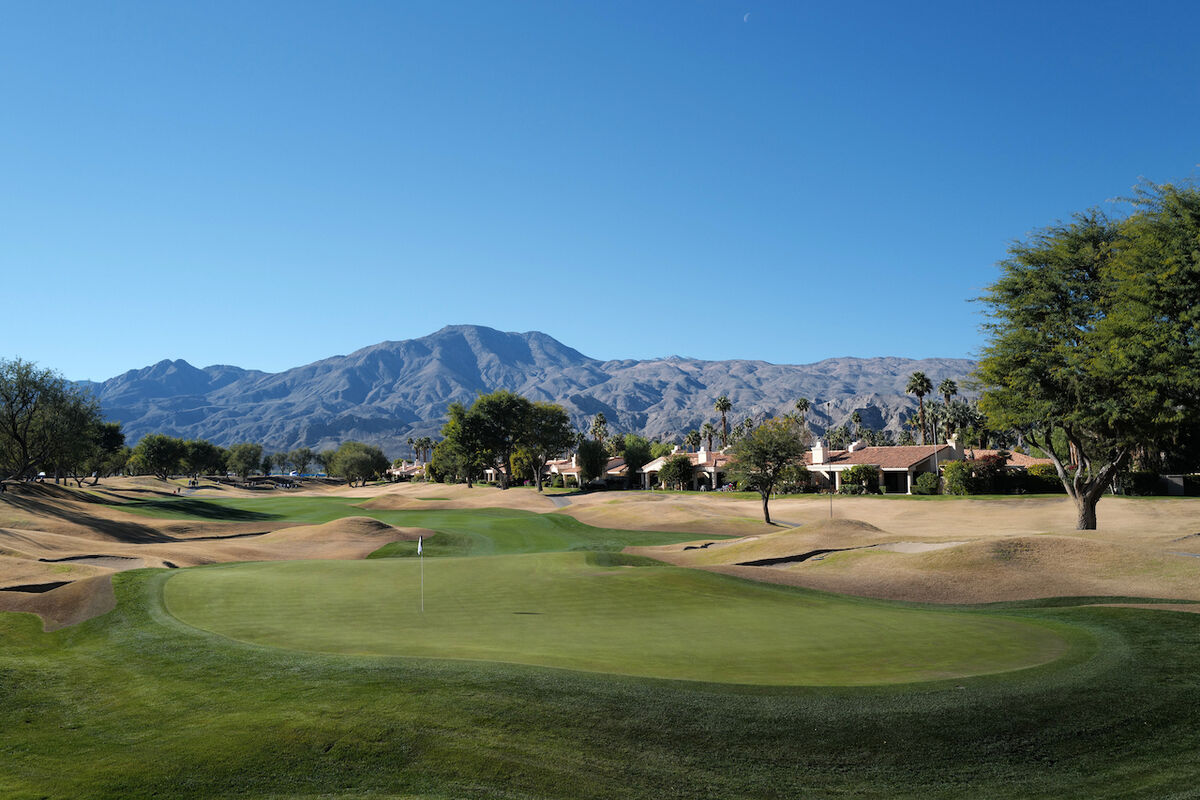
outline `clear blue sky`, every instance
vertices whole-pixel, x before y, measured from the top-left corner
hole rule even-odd
[[[599,359],[683,355],[804,363],[835,355],[971,356],[981,345],[979,308],[967,301],[991,280],[1009,242],[1071,213],[1128,193],[1140,176],[1163,182],[1194,177],[1200,160],[1200,6],[1192,2],[812,3],[757,0],[477,2],[29,2],[0,2],[0,356],[29,358],[74,378],[101,379],[169,357],[276,371],[385,340],[417,337],[454,322],[545,332]]]

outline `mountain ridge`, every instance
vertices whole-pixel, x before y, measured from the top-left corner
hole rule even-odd
[[[734,405],[730,420],[788,412],[799,396],[812,400],[808,418],[817,433],[847,420],[856,409],[869,427],[898,429],[917,401],[903,392],[909,373],[924,370],[935,385],[946,376],[960,381],[975,368],[968,359],[909,359],[892,356],[872,358],[838,357],[807,364],[779,364],[753,359],[709,360],[672,356],[656,359],[594,359],[540,331],[504,332],[478,325],[451,325],[418,339],[386,341],[275,373],[222,364],[198,368],[181,359],[169,359],[98,382],[89,382],[109,419],[122,422],[131,443],[150,432],[210,440],[225,446],[242,441],[260,442],[273,451],[302,445],[321,449],[351,438],[378,444],[392,457],[408,454],[407,437],[438,434],[449,402],[470,403],[478,393],[505,388],[535,400],[561,403],[581,429],[595,413],[604,412],[612,430],[673,438],[718,417],[711,407],[716,397],[726,394]]]

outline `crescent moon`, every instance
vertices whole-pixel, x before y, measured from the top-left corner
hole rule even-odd
[[[744,15],[744,22],[748,22],[749,16],[750,18],[750,14],[749,12]]]

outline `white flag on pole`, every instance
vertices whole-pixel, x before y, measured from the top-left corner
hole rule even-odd
[[[417,554],[420,555],[422,554],[422,543],[423,537],[419,535],[417,549]]]

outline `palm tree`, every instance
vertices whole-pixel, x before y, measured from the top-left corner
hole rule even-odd
[[[714,409],[721,414],[721,426],[720,441],[723,448],[728,445],[729,429],[727,421],[727,412],[731,410],[732,405],[727,396],[722,395],[714,402]],[[708,448],[711,448],[711,440]]]
[[[717,435],[717,429],[709,422],[705,422],[701,430],[701,435],[707,442],[707,448],[710,452],[712,449],[713,438]]]
[[[591,426],[590,433],[594,439],[602,443],[604,442],[608,434],[606,417],[602,412],[598,412],[595,416]]]
[[[407,443],[410,449],[413,453],[416,459],[415,441],[413,437],[409,437],[407,440]]]
[[[917,371],[911,374],[906,385],[905,393],[917,395],[919,402],[919,424],[921,432],[922,444],[927,444],[925,407],[923,398],[934,390],[930,380],[922,371]]]
[[[693,428],[684,436],[684,442],[688,449],[692,451],[698,450],[702,437],[701,432]]]
[[[957,384],[953,379],[947,378],[941,381],[937,388],[938,393],[944,398],[947,409],[951,406],[951,398],[958,394],[958,389]],[[946,440],[948,441],[951,435],[951,417],[947,414],[946,421]]]
[[[862,437],[862,420],[861,413],[856,409],[851,416],[851,420],[854,426],[854,438],[857,440]]]
[[[795,401],[794,406],[798,414],[800,425],[805,426],[806,424],[806,414],[810,406],[810,401],[806,398],[802,397]]]

